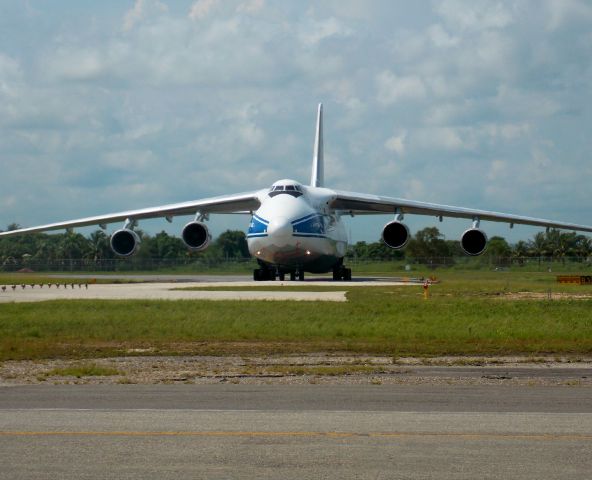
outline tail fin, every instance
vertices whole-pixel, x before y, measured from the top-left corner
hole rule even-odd
[[[324,167],[323,144],[323,132],[322,109],[322,104],[318,104],[318,109],[315,140],[313,156],[313,161],[311,181],[310,185],[314,187],[324,187]]]

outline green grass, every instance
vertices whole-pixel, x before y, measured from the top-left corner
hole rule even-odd
[[[384,367],[368,365],[349,365],[278,365],[265,367],[264,372],[286,375],[294,375],[296,376],[307,375],[336,376],[362,374],[377,374],[386,372]]]
[[[42,374],[44,378],[59,376],[72,376],[78,378],[93,376],[113,376],[122,374],[117,370],[112,368],[99,366],[93,363],[86,363],[86,364],[61,368],[56,368]]]
[[[347,302],[208,301],[57,301],[38,303],[0,304],[0,359],[89,358],[130,354],[131,349],[151,349],[150,354],[248,354],[294,353],[318,351],[392,354],[396,356],[523,354],[532,356],[546,354],[592,354],[592,299],[576,300],[506,300],[502,294],[521,291],[539,292],[592,293],[592,286],[557,285],[553,274],[494,272],[448,272],[442,275],[441,283],[431,287],[431,299],[424,301],[421,286],[385,287],[350,287]],[[302,286],[293,284],[290,288],[317,289],[327,288],[305,282]],[[329,289],[344,289],[338,285],[330,284]]]

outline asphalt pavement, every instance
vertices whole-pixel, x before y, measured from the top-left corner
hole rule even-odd
[[[588,387],[532,387],[420,385],[301,386],[195,385],[131,385],[61,386],[44,385],[0,387],[0,479],[110,478],[177,479],[280,478],[284,479],[353,478],[442,479],[588,479],[592,468],[592,393]]]

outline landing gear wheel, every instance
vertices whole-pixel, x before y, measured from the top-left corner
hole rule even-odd
[[[278,277],[280,281],[284,281],[285,279],[285,272],[279,272],[278,275]]]
[[[301,270],[299,272],[298,270],[297,276],[299,281],[304,281],[304,272],[305,271]]]
[[[352,272],[350,268],[344,268],[343,280],[346,281],[351,281],[352,279]]]
[[[260,269],[255,269],[253,272],[253,279],[254,281],[258,281],[275,280],[275,274],[271,270],[264,268],[258,268]]]
[[[333,280],[336,281],[351,281],[351,269],[341,265],[339,266],[334,268],[333,271]]]
[[[333,268],[333,273],[332,275],[333,281],[337,281],[341,280],[341,274],[340,269]]]
[[[290,281],[295,281],[296,279],[296,272],[292,271],[291,273],[290,271]]]

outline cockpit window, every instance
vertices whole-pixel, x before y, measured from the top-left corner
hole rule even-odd
[[[291,185],[276,185],[271,187],[269,193],[269,197],[274,197],[281,194],[288,194],[296,198],[297,198],[303,195],[302,189],[300,185],[293,184]]]

